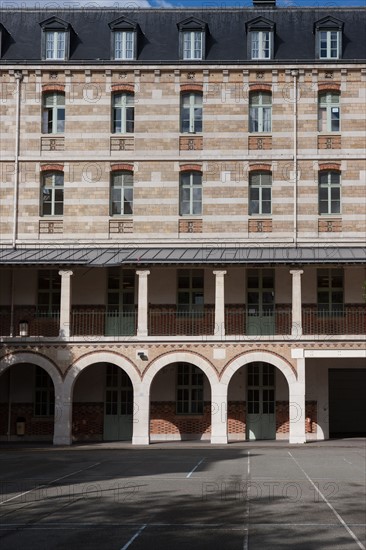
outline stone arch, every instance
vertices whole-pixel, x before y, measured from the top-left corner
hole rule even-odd
[[[159,357],[153,361],[144,373],[142,381],[145,387],[151,388],[151,384],[155,376],[161,369],[170,364],[180,362],[190,363],[199,368],[204,372],[208,379],[210,384],[211,390],[212,391],[213,386],[218,383],[218,375],[212,364],[205,358],[195,353],[188,351],[170,352]]]
[[[111,352],[94,352],[83,356],[76,361],[70,368],[67,373],[64,382],[65,394],[71,396],[75,382],[79,374],[85,369],[95,363],[111,363],[118,366],[125,371],[130,378],[135,392],[137,387],[141,382],[141,378],[135,366],[126,358],[118,354]]]
[[[255,352],[248,352],[240,355],[227,364],[221,376],[221,383],[228,388],[231,379],[237,370],[243,366],[253,362],[263,362],[271,364],[278,368],[286,378],[289,388],[298,381],[295,372],[289,363],[283,358],[274,353],[263,351],[259,351]]]
[[[27,363],[32,364],[38,366],[42,368],[48,373],[52,380],[54,385],[55,391],[55,395],[61,389],[62,385],[62,379],[61,375],[56,366],[52,361],[45,357],[41,355],[33,353],[25,352],[21,352],[9,355],[2,358],[0,362],[0,376],[6,370],[10,367],[17,364],[22,364]]]

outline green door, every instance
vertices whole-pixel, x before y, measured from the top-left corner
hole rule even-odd
[[[108,306],[106,315],[105,332],[105,336],[129,336],[135,334],[135,272],[132,270],[126,270],[119,268],[110,268],[108,271]]]
[[[247,292],[247,327],[246,334],[255,336],[275,334],[275,307],[274,284],[274,270],[270,269],[248,269]]]
[[[132,440],[133,411],[133,389],[131,381],[128,375],[116,365],[108,364],[106,366],[105,412],[104,419],[104,440]]]
[[[247,439],[253,440],[262,439],[276,439],[275,400],[275,367],[269,364],[256,362],[249,364],[248,369],[247,409]]]

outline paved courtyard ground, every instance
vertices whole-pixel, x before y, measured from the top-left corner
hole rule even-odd
[[[100,444],[61,448],[44,445],[29,445],[0,444],[0,550],[178,550],[183,549],[216,550],[349,550],[366,549],[365,439],[353,439],[294,446],[272,442],[266,445],[245,443],[214,447],[206,444],[154,444],[147,448],[136,448],[123,444]]]

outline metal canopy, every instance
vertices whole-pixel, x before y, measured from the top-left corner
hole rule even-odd
[[[111,248],[96,247],[90,248],[48,246],[36,248],[0,248],[0,265],[14,266],[37,265],[69,266],[73,265],[102,267],[107,266],[132,265],[195,265],[206,264],[210,265],[281,264],[337,264],[342,263],[359,264],[366,263],[366,247],[301,247],[297,248],[293,247],[245,246],[228,246],[216,244],[192,247],[163,248],[159,247],[140,248],[127,246]]]

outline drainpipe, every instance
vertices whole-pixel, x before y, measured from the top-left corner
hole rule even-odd
[[[7,438],[9,442],[11,438],[11,405],[12,407],[11,398],[11,367],[12,369],[11,365],[8,370],[9,374],[8,379],[8,417],[7,434]]]
[[[14,270],[12,267],[11,272],[11,278],[10,299],[10,335],[8,336],[13,337],[14,335]]]
[[[14,250],[16,247],[17,236],[18,212],[18,199],[19,177],[19,151],[20,129],[20,113],[21,91],[21,81],[23,77],[22,72],[15,72],[16,86],[16,118],[15,141],[15,163],[14,186],[14,193],[13,216],[13,231],[12,246]]]
[[[294,170],[294,205],[293,236],[294,246],[297,247],[297,236],[298,232],[297,225],[298,220],[297,219],[298,215],[297,211],[298,203],[298,149],[297,145],[298,121],[297,122],[298,114],[298,89],[297,84],[298,70],[292,70],[291,74],[293,77],[293,92],[294,96],[293,107],[294,131],[293,130],[294,137],[293,148]]]

